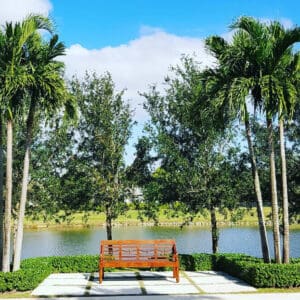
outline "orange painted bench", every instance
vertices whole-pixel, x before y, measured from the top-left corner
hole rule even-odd
[[[161,239],[157,240],[102,240],[100,246],[99,271],[99,282],[102,283],[104,276],[104,268],[144,268],[167,267],[173,267],[173,278],[176,278],[176,282],[179,283],[179,263],[178,254],[176,250],[176,245],[175,240],[169,239]]]

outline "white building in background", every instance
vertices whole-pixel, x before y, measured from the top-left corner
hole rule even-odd
[[[128,204],[133,202],[134,201],[138,201],[142,202],[144,199],[142,189],[139,187],[133,187],[130,189],[130,193],[131,195],[129,197],[125,199],[125,203],[127,203]]]

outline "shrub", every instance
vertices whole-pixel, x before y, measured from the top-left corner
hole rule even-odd
[[[4,273],[0,272],[0,292],[10,291],[14,290],[21,291],[31,290],[33,289],[52,273],[83,272],[94,272],[98,270],[98,255],[79,255],[81,256],[47,257],[41,257],[25,259],[21,263],[21,267],[20,271]]]
[[[96,272],[98,269],[99,256],[97,255],[80,255],[76,256],[53,257],[52,256],[51,263],[52,267],[54,271],[54,272],[61,273],[82,272],[86,273],[91,272]]]
[[[237,277],[256,287],[300,287],[300,259],[291,259],[291,263],[287,265],[269,264],[263,263],[262,259],[240,254],[218,254],[214,255],[208,254],[180,254],[180,270],[198,271],[207,270],[220,270]],[[86,273],[98,271],[98,265],[99,255],[77,255],[79,256],[49,257],[28,258],[22,261],[20,271],[9,273],[4,273],[0,272],[0,292],[16,290],[20,291],[31,290],[33,289],[48,276],[52,273],[82,272]]]
[[[8,273],[4,273],[0,272],[0,292],[10,291],[15,290],[22,291],[31,290],[33,289],[48,276],[52,273],[51,268],[40,268],[20,270],[15,272]]]
[[[299,259],[293,259],[290,264],[265,264],[262,259],[252,257],[240,254],[224,254],[222,255],[216,255],[217,269],[239,278],[256,287],[276,287],[281,288],[286,287],[300,287],[300,263]]]
[[[212,270],[214,265],[214,260],[212,255],[210,254],[202,253],[200,254],[190,254],[192,255],[185,254],[181,254],[179,255],[180,267],[181,270],[196,271],[208,270]]]

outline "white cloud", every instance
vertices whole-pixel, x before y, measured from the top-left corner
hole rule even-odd
[[[277,21],[282,24],[285,29],[289,29],[293,27],[294,25],[292,21],[290,19],[286,18],[275,19],[265,18],[259,18],[259,21],[268,25],[270,25],[272,21]]]
[[[207,54],[204,48],[204,41],[201,39],[186,37],[182,37],[166,33],[161,30],[144,26],[140,31],[145,34],[127,44],[121,45],[117,47],[107,47],[100,49],[94,49],[90,50],[85,48],[79,44],[73,45],[67,50],[67,54],[63,59],[66,65],[66,76],[70,77],[75,74],[81,78],[86,70],[102,74],[107,71],[111,73],[114,81],[118,90],[126,88],[126,92],[125,96],[130,99],[130,103],[136,112],[135,118],[139,121],[146,119],[146,115],[141,106],[142,100],[138,92],[148,91],[148,86],[152,84],[162,84],[164,77],[168,74],[169,66],[178,64],[182,54],[196,54],[198,60],[201,61],[203,66],[212,64],[213,58]]]
[[[138,137],[142,135],[142,127],[148,116],[142,107],[143,98],[139,96],[139,92],[146,92],[151,84],[157,84],[159,89],[163,90],[162,83],[169,70],[170,66],[179,65],[182,54],[192,55],[196,54],[196,59],[201,62],[203,67],[209,65],[213,64],[214,60],[205,50],[203,39],[176,36],[165,32],[158,28],[143,26],[140,31],[140,37],[125,44],[114,47],[107,47],[99,49],[88,49],[79,44],[73,45],[67,49],[66,56],[62,58],[66,65],[66,75],[69,79],[73,74],[82,77],[86,71],[94,71],[99,74],[110,72],[118,90],[126,89],[125,97],[128,99],[131,106],[135,111],[135,115],[134,119],[139,123],[134,129],[133,135],[128,145],[126,158],[127,164],[133,160],[135,151],[133,146],[137,141]]]
[[[294,23],[289,19],[285,18],[281,18],[279,21],[284,27],[286,29],[290,29],[294,27]]]
[[[52,7],[52,6],[49,0],[0,0],[0,24],[4,24],[6,22],[13,22],[20,21],[30,14],[41,14],[47,17]]]

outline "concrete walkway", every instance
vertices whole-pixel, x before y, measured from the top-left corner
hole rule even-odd
[[[197,295],[207,293],[225,293],[248,292],[255,292],[256,289],[238,279],[221,272],[208,271],[204,272],[181,272],[180,283],[176,283],[171,271],[167,272],[159,272],[142,271],[138,272],[123,272],[105,273],[105,278],[102,284],[98,283],[99,278],[97,273],[89,274],[52,274],[39,285],[32,293],[33,296],[42,296],[46,297],[57,296],[105,296],[154,295]]]
[[[93,300],[97,299],[106,300],[186,300],[249,300],[300,300],[300,293],[264,294],[256,293],[256,289],[238,279],[221,272],[205,271],[207,272],[180,272],[180,283],[176,283],[172,276],[172,272],[138,272],[125,272],[105,273],[105,278],[101,286],[98,281],[98,274],[94,273],[90,274],[52,274],[39,285],[32,293],[33,298],[38,297],[47,297],[47,299],[68,300],[72,299],[85,300]]]

